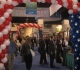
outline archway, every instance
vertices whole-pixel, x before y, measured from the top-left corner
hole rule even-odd
[[[33,28],[37,28],[39,31],[43,29],[42,28],[39,24],[31,23],[21,23],[18,27],[18,34],[20,37],[20,32],[22,28],[32,27]],[[40,34],[40,33],[39,32],[39,34]]]
[[[44,2],[59,4],[69,9],[69,10],[70,18],[69,16],[71,29],[71,34],[73,38],[72,39],[74,50],[74,54],[75,62],[74,60],[75,64],[75,70],[79,70],[80,68],[80,62],[79,64],[80,60],[80,51],[79,47],[80,43],[80,29],[79,31],[80,27],[79,23],[80,21],[80,11],[79,13],[80,9],[80,2],[77,2],[80,0],[0,0],[0,70],[2,70],[3,69],[5,64],[7,61],[7,59],[5,54],[9,53],[8,52],[8,47],[6,47],[10,44],[9,37],[9,32],[11,28],[11,23],[12,17],[11,12],[12,14],[12,9],[17,5],[22,3],[31,2],[39,2],[46,3]]]

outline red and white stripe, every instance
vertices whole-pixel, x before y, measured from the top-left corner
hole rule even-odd
[[[35,27],[39,29],[39,28],[43,28],[38,24],[34,23],[23,23],[19,25],[19,28],[31,27]]]

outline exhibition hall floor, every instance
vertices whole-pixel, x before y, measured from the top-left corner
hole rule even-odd
[[[39,62],[39,58],[40,56],[38,52],[37,53],[37,48],[35,48],[35,52],[36,54],[33,58],[33,62],[31,70],[71,70],[66,67],[61,65],[61,64],[55,62],[57,61],[54,61],[54,65],[57,67],[53,68],[49,68],[49,63],[48,64],[44,64],[40,65]],[[13,66],[13,70],[26,70],[25,63],[21,61],[21,58],[19,54],[15,59],[14,62]],[[49,58],[48,57],[48,62],[49,62]]]

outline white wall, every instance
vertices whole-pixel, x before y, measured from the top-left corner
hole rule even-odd
[[[52,25],[52,30],[53,32],[57,32],[56,25]]]
[[[63,20],[62,29],[63,31],[67,30],[68,27],[70,30],[69,20]]]
[[[69,36],[70,25],[69,24],[69,20],[63,20],[62,29],[63,31],[67,31],[65,32],[64,33],[64,37]]]
[[[44,27],[44,20],[42,19],[38,19],[38,23],[41,27],[42,26],[43,29]]]

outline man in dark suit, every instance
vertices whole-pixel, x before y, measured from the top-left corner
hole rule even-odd
[[[51,39],[49,43],[48,52],[50,56],[50,67],[53,68],[55,66],[53,65],[55,54],[55,47],[54,36],[51,36]]]
[[[61,58],[62,56],[63,58],[63,54],[62,45],[62,37],[60,36],[58,36],[56,44],[57,45],[56,54],[56,62],[58,63],[62,63]]]
[[[43,36],[41,40],[39,42],[39,46],[41,50],[40,53],[40,64],[42,64],[44,60],[44,65],[45,64],[47,64],[46,55],[46,45],[45,40],[45,36]]]
[[[35,38],[31,37],[31,47],[33,51],[34,49],[34,39]]]
[[[46,51],[48,55],[48,50],[50,38],[48,37],[47,36],[45,40],[46,46]]]

